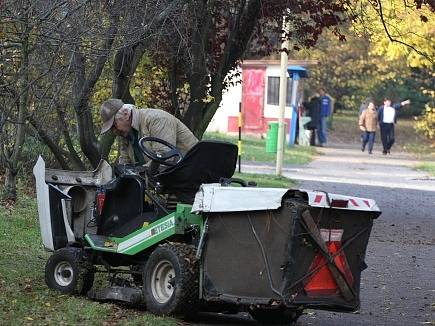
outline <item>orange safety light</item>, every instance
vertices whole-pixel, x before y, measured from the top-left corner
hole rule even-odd
[[[326,258],[320,253],[315,256],[315,257],[309,269],[310,272],[317,270],[308,280],[304,288],[307,294],[314,296],[325,295],[340,294],[339,288],[329,268],[328,267]],[[334,257],[334,263],[343,275],[349,285],[352,286],[354,279],[346,258],[344,251],[340,251],[342,246],[341,239],[344,231],[341,229],[320,229],[320,231],[322,238],[326,243],[329,252],[332,257]]]

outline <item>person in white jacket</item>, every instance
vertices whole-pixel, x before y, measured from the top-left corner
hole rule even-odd
[[[397,121],[397,110],[406,105],[410,104],[410,100],[406,100],[399,103],[392,104],[391,98],[386,97],[384,100],[384,104],[378,108],[378,120],[380,128],[381,138],[383,146],[383,155],[389,154],[392,147],[395,141],[394,125]]]

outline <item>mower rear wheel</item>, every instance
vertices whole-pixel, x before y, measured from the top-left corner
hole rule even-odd
[[[186,317],[191,317],[196,312],[199,294],[198,285],[199,275],[198,264],[195,255],[195,247],[190,245],[179,243],[169,243],[158,246],[149,257],[144,269],[144,284],[143,288],[145,301],[148,311],[158,315],[178,315]]]
[[[84,295],[92,288],[94,279],[94,272],[80,265],[79,257],[80,249],[76,248],[63,248],[54,252],[53,256],[50,256],[46,264],[45,271],[45,280],[48,287],[59,291],[66,294],[75,294]]]
[[[249,312],[252,318],[258,322],[263,324],[284,325],[295,325],[297,320],[300,316],[302,314],[302,310],[289,309],[285,308],[250,308]]]

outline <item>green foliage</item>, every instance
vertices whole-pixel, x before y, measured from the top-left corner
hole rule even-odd
[[[0,319],[2,325],[103,325],[113,325],[117,324],[130,325],[177,325],[177,321],[172,318],[164,318],[151,315],[141,310],[129,309],[112,304],[94,302],[84,297],[74,296],[67,296],[47,288],[44,281],[44,266],[49,254],[42,249],[35,199],[21,192],[15,205],[7,207],[0,206],[0,228],[1,232],[0,243]]]
[[[368,97],[374,98],[377,105],[381,105],[384,97],[388,96],[392,98],[394,102],[410,99],[412,104],[399,113],[403,116],[411,116],[420,114],[423,110],[425,105],[430,99],[422,90],[426,89],[435,83],[434,78],[429,69],[423,67],[417,68],[408,67],[404,57],[391,62],[385,57],[372,52],[373,43],[366,37],[358,35],[350,29],[346,33],[346,42],[339,41],[333,33],[324,33],[315,48],[309,51],[302,51],[296,54],[297,59],[308,58],[318,60],[319,64],[308,68],[311,76],[303,82],[307,96],[314,94],[322,86],[326,88],[328,93],[336,99],[336,109],[357,111],[364,100]]]
[[[399,0],[387,1],[370,1],[363,0],[349,3],[349,11],[354,14],[354,21],[342,27],[346,42],[341,41],[331,32],[324,32],[314,48],[297,54],[297,58],[307,58],[319,60],[319,65],[310,68],[310,78],[306,80],[306,86],[308,93],[317,91],[320,86],[326,87],[328,91],[336,100],[337,109],[357,110],[364,99],[370,96],[374,98],[377,105],[382,104],[383,97],[388,96],[395,101],[410,99],[412,104],[399,113],[403,116],[410,116],[420,114],[430,99],[422,90],[432,89],[435,82],[432,72],[434,67],[435,49],[433,22],[435,18],[435,13],[423,5],[420,11],[416,9],[415,3],[405,3]],[[388,32],[394,41],[390,40],[385,30],[383,23],[384,22]]]

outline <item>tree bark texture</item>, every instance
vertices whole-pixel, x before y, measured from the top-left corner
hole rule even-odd
[[[209,76],[209,72],[206,68],[207,42],[207,38],[209,34],[210,20],[210,8],[204,5],[199,26],[194,34],[192,50],[193,60],[192,70],[189,78],[191,102],[184,116],[183,121],[199,139],[201,138],[211,120],[219,107],[221,101],[224,88],[224,81],[228,73],[237,65],[237,61],[241,59],[245,53],[256,26],[256,23],[261,14],[261,1],[256,0],[252,1],[241,1],[237,9],[237,14],[235,17],[228,35],[227,41],[216,71]],[[211,95],[212,101],[208,102],[204,101],[208,94]],[[215,2],[211,1],[207,6],[213,6]]]
[[[27,110],[29,95],[29,71],[30,67],[29,62],[29,37],[31,29],[26,12],[23,17],[22,30],[21,57],[21,61],[19,71],[18,87],[19,91],[18,100],[18,113],[16,125],[15,143],[11,155],[7,158],[6,171],[5,188],[4,197],[7,199],[16,200],[16,177],[18,173],[21,155],[25,138],[25,119]]]
[[[86,73],[85,60],[78,48],[75,49],[74,58],[74,66],[75,78],[73,90],[74,97],[74,109],[76,114],[79,137],[81,148],[84,154],[89,160],[94,168],[96,168],[102,156],[100,150],[98,141],[94,129],[94,125],[89,107],[89,101],[94,87],[99,78],[110,53],[114,39],[117,33],[117,25],[119,16],[112,17],[111,24],[106,33],[106,40],[103,46],[104,51],[98,59],[94,67],[90,70],[91,72],[86,79]]]

